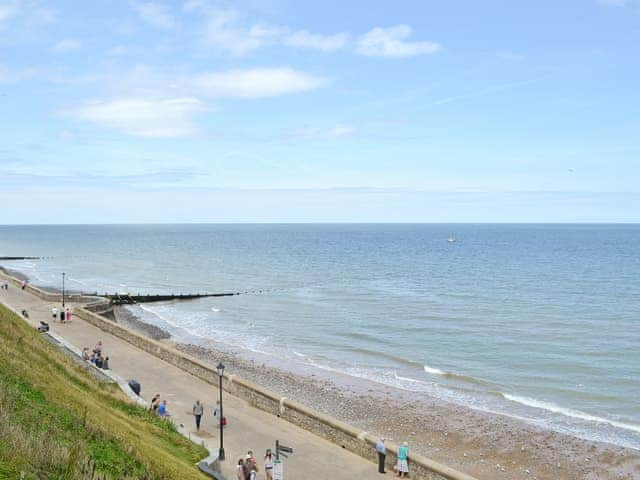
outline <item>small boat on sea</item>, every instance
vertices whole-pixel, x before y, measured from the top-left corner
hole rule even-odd
[[[452,233],[447,239],[447,240],[449,243],[453,243],[456,242],[456,239],[454,235]]]

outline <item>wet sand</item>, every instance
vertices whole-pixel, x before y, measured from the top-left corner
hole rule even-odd
[[[241,352],[223,348],[217,344],[196,345],[171,342],[169,334],[159,328],[142,322],[127,310],[120,307],[115,310],[119,321],[147,336],[173,344],[177,349],[214,365],[221,360],[231,372],[299,402],[369,432],[397,442],[408,440],[411,449],[444,464],[484,480],[505,479],[583,480],[640,479],[640,451],[586,440],[535,427],[508,416],[486,413],[446,402],[426,395],[408,392],[333,372],[321,372],[311,368],[298,368],[294,371],[266,364],[259,360],[248,358]]]

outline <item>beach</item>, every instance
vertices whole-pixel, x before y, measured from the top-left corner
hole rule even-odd
[[[167,332],[139,320],[124,307],[116,307],[116,318],[124,324],[151,338],[170,343],[177,349],[213,365],[222,360],[228,371],[265,387],[273,391],[366,431],[396,442],[408,441],[412,450],[436,461],[484,480],[500,478],[508,480],[528,478],[544,480],[581,480],[634,479],[640,477],[640,451],[599,442],[595,442],[532,426],[515,418],[483,412],[441,401],[436,398],[400,390],[333,372],[326,374],[313,370],[293,372],[267,364],[257,359],[247,359],[242,355],[212,342],[206,346],[172,342]]]

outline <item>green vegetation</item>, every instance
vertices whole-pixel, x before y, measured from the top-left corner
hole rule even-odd
[[[175,479],[183,480],[204,478],[193,464],[207,455],[207,451],[180,435],[172,424],[127,401],[115,384],[102,382],[50,344],[15,314],[0,305],[0,479],[58,479],[63,480],[86,479]]]

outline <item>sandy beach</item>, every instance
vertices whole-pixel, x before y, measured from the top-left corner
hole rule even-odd
[[[140,321],[125,308],[118,307],[115,312],[119,321],[154,339],[172,343],[178,349],[212,364],[222,360],[230,371],[272,390],[369,432],[397,442],[408,440],[412,450],[481,479],[565,479],[569,480],[628,479],[640,478],[640,452],[618,446],[590,441],[548,430],[544,430],[507,416],[487,413],[449,403],[427,396],[383,386],[372,382],[335,373],[301,369],[294,371],[258,359],[254,359],[212,343],[201,345],[173,343],[168,333],[157,327]]]

